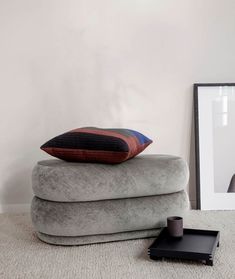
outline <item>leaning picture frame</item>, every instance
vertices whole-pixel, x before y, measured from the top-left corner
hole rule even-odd
[[[194,110],[195,132],[196,167],[197,208],[203,210],[235,210],[235,83],[198,83],[194,85]]]

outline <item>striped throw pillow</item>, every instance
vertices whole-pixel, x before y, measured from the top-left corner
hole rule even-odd
[[[144,150],[153,141],[142,134],[136,131],[128,129],[104,129],[93,127],[85,127],[81,128],[75,129],[53,138],[41,146],[42,150],[53,156],[63,160],[75,162],[94,162],[115,164],[116,163],[120,163],[132,158]]]

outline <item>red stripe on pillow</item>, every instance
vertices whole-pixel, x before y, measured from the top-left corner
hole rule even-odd
[[[43,148],[44,151],[53,156],[63,160],[70,161],[76,161],[79,157],[79,161],[85,162],[90,161],[88,162],[93,162],[114,163],[120,163],[128,159],[129,157],[129,153],[127,152],[104,151],[96,150],[89,150],[73,149],[57,148],[53,148],[49,147],[51,148]]]

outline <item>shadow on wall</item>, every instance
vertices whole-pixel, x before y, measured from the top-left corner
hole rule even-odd
[[[26,203],[28,205],[31,201],[32,196],[31,183],[31,178],[32,168],[28,167],[24,164],[24,166],[22,166],[23,162],[26,162],[22,159],[8,165],[7,170],[9,174],[5,179],[5,180],[2,186],[3,187],[2,191],[1,200],[2,210],[5,211],[11,211],[11,207],[20,206],[24,207]]]
[[[235,191],[235,174],[234,174],[231,179],[228,190],[227,192],[230,193],[234,193]]]
[[[189,162],[189,169],[190,173],[189,184],[189,199],[190,197],[191,205],[192,209],[196,209],[196,186],[196,166],[195,159],[196,161],[195,150],[195,138],[194,119],[194,104],[193,104],[192,108],[192,113],[191,120],[192,118],[191,125],[191,130],[190,143]]]

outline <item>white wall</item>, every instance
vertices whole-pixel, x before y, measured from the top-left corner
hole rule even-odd
[[[182,156],[189,162],[192,173],[190,184],[190,198],[195,201],[194,164],[192,118],[192,84],[196,82],[218,82],[235,81],[235,0],[229,0],[114,0],[1,0],[0,5],[0,105],[0,200],[1,210],[18,210],[26,208],[32,197],[30,177],[32,168],[37,160],[49,157],[39,150],[39,146],[53,136],[76,127],[90,125],[105,127],[127,127],[140,130],[155,141],[146,152],[151,153],[168,153]]]

